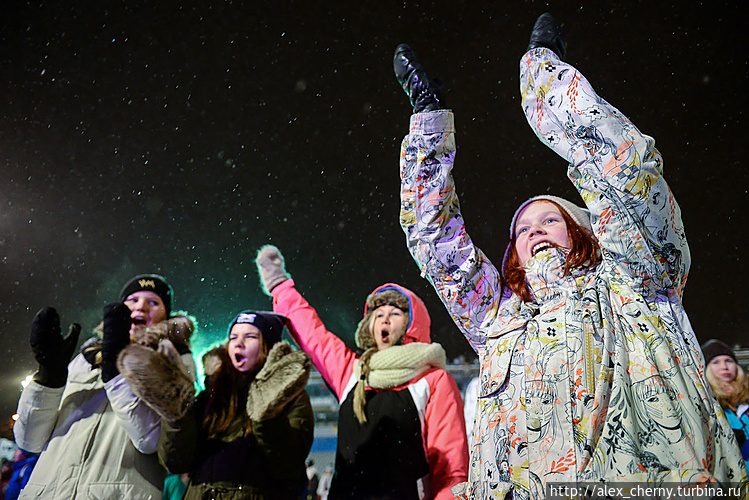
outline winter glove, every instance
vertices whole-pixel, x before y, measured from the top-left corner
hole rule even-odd
[[[190,352],[190,345],[189,340],[194,332],[195,326],[193,320],[188,316],[179,314],[163,321],[145,327],[141,326],[135,328],[131,336],[131,342],[155,349],[156,349],[161,339],[169,339],[181,355]]]
[[[118,354],[130,343],[131,311],[124,303],[119,302],[111,303],[104,307],[103,334],[101,349],[102,363],[101,367],[102,373],[102,379],[105,383],[119,374],[116,362]]]
[[[292,347],[286,342],[278,342],[273,347],[268,355],[264,365],[250,385],[247,402],[247,413],[252,422],[259,422],[273,418],[282,412],[286,405],[290,402],[304,390],[308,380],[311,366],[311,358],[305,353],[301,351],[293,351]]]
[[[564,59],[566,55],[566,46],[567,48],[566,36],[557,21],[549,13],[545,13],[538,17],[533,27],[529,43],[526,51],[541,47],[547,48],[553,51],[560,59]]]
[[[273,288],[292,277],[285,271],[284,259],[278,248],[272,245],[265,245],[259,251],[256,258],[256,263],[262,286],[264,292],[270,296]]]
[[[195,390],[193,382],[177,350],[171,341],[164,339],[159,342],[157,350],[137,344],[131,344],[123,349],[117,360],[117,367],[127,381],[133,393],[141,399],[161,417],[170,422],[175,422],[185,416],[195,400]]]
[[[53,307],[44,307],[35,315],[32,325],[30,336],[30,343],[32,351],[39,365],[39,369],[34,376],[34,380],[45,387],[56,388],[62,387],[66,384],[68,372],[67,368],[77,343],[81,328],[79,324],[75,323],[70,326],[68,335],[64,338],[62,337],[59,314]]]
[[[433,111],[441,109],[445,109],[440,86],[435,80],[430,80],[410,47],[405,44],[399,44],[395,51],[393,65],[396,77],[403,89],[409,97],[412,105],[414,114],[426,111]]]

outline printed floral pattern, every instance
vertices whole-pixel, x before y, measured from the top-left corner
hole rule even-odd
[[[687,484],[710,478],[729,483],[747,482],[747,471],[729,425],[707,386],[700,348],[680,300],[691,262],[679,208],[662,174],[662,161],[653,139],[643,134],[615,108],[599,97],[581,74],[546,49],[534,49],[521,59],[521,100],[528,122],[542,141],[569,162],[568,175],[587,205],[604,260],[593,270],[562,277],[563,250],[544,252],[528,261],[528,280],[535,300],[529,304],[508,293],[503,296],[499,271],[467,235],[451,173],[456,150],[452,112],[444,110],[414,115],[401,149],[401,220],[412,255],[479,356],[481,384],[468,481],[453,490],[462,498],[504,498],[511,491],[513,500],[543,498],[546,483],[585,481],[645,481],[653,485],[668,482]]]

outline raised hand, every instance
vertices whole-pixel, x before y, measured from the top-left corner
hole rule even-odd
[[[538,17],[533,27],[528,47],[526,51],[541,47],[547,48],[553,51],[560,59],[564,59],[566,55],[566,48],[567,46],[566,35],[560,26],[550,13],[545,13]]]
[[[33,378],[36,382],[47,387],[54,388],[62,387],[66,384],[68,372],[67,368],[77,343],[81,328],[77,323],[72,324],[66,337],[62,337],[59,314],[53,307],[44,307],[35,315],[32,325],[30,336],[30,343],[32,351],[39,365],[39,369]]]
[[[445,108],[440,87],[435,81],[429,79],[424,69],[416,58],[412,49],[407,44],[399,44],[395,51],[393,62],[394,71],[398,81],[410,99],[414,114],[426,111],[433,111]]]
[[[111,303],[104,307],[104,314],[103,335],[101,352],[102,356],[102,378],[105,383],[120,374],[116,364],[117,357],[122,350],[130,343],[131,311],[124,303],[119,302]]]
[[[273,288],[283,282],[291,278],[285,269],[284,259],[279,249],[272,245],[265,245],[259,251],[256,257],[256,263],[262,286],[265,293],[269,295]]]

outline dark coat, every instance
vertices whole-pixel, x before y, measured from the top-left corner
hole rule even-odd
[[[184,417],[174,422],[162,419],[162,431],[159,446],[159,460],[172,473],[190,473],[190,481],[185,499],[211,498],[232,500],[237,499],[299,499],[306,484],[305,461],[313,441],[314,417],[308,394],[303,390],[288,403],[278,415],[258,421],[251,419],[251,432],[245,436],[243,425],[244,415],[238,415],[225,433],[218,436],[209,436],[202,423],[205,418],[210,388],[198,395],[196,403]],[[251,385],[249,391],[255,390],[255,386]],[[247,389],[242,388],[242,393],[247,394]]]

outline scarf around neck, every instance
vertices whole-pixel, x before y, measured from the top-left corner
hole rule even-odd
[[[369,363],[370,371],[366,385],[374,389],[387,389],[401,385],[421,375],[432,368],[444,368],[446,364],[446,355],[442,345],[435,343],[424,343],[415,342],[400,346],[394,346],[378,352],[371,357]],[[361,377],[361,361],[357,359],[354,366],[354,372],[357,379]]]

